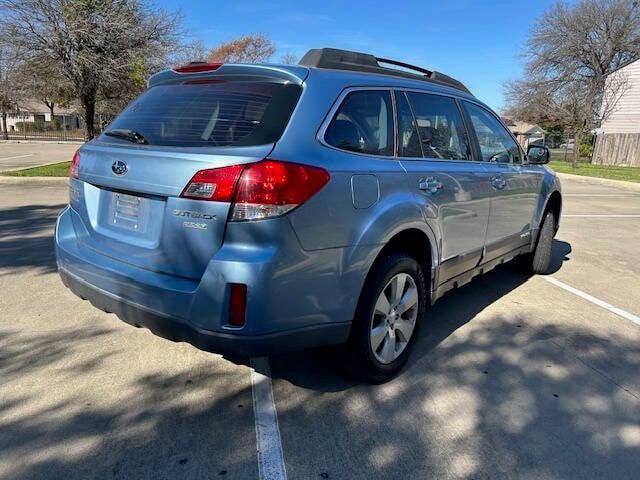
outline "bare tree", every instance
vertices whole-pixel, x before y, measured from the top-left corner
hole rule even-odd
[[[509,114],[523,120],[539,123],[547,122],[563,126],[574,135],[576,147],[573,154],[574,168],[579,160],[579,146],[585,134],[598,125],[615,109],[615,105],[626,88],[625,78],[619,76],[613,81],[607,81],[608,76],[626,63],[640,57],[640,2],[627,0],[581,0],[577,4],[570,6],[561,1],[555,4],[534,27],[530,35],[525,56],[527,61],[523,80],[510,82],[505,86]]]
[[[49,110],[53,121],[56,106],[67,107],[74,101],[73,91],[73,87],[63,73],[58,62],[52,61],[50,58],[39,55],[33,55],[30,59],[22,64],[18,76],[22,84],[26,94],[33,98],[40,100]]]
[[[268,60],[275,52],[275,46],[272,41],[267,38],[263,35],[254,34],[233,40],[222,44],[212,49],[209,53],[208,60],[212,62],[247,63],[258,63]]]
[[[97,1],[75,0],[0,0],[0,9],[4,10],[0,23],[11,35],[15,42],[29,56],[43,56],[60,65],[60,70],[73,89],[73,93],[80,101],[83,108],[87,139],[95,135],[94,124],[95,105],[101,89],[125,82],[134,74],[137,65],[147,62],[142,59],[164,56],[176,41],[178,18],[144,0],[105,0]]]
[[[18,102],[22,94],[22,86],[18,74],[21,68],[19,52],[7,41],[7,37],[0,32],[0,117],[2,125],[2,138],[8,140],[7,116],[10,112],[16,110]]]
[[[294,54],[290,52],[287,52],[282,55],[280,62],[283,64],[289,65],[293,65],[297,63],[297,58]]]
[[[171,52],[167,59],[167,67],[173,67],[187,64],[194,61],[205,61],[209,56],[208,50],[202,41],[198,39],[186,42],[179,45]]]

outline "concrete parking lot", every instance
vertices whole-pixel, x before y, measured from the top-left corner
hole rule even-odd
[[[55,163],[63,162],[71,160],[75,151],[79,148],[80,144],[32,143],[26,143],[6,142],[0,141],[0,172],[32,167]]]
[[[257,444],[255,415],[274,426],[256,389],[251,387],[265,370],[254,373],[249,363],[235,363],[129,326],[70,295],[57,278],[52,248],[52,224],[68,198],[64,184],[0,183],[0,477],[15,479],[63,478],[278,478],[278,463],[285,465],[288,479],[433,478],[638,479],[640,461],[640,192],[587,179],[563,178],[564,215],[554,247],[554,274],[527,278],[507,264],[442,299],[429,311],[410,363],[395,381],[376,387],[357,384],[341,373],[338,357],[326,351],[310,351],[270,358],[272,385],[273,398],[278,419],[275,432],[259,421],[258,437],[274,442]]]

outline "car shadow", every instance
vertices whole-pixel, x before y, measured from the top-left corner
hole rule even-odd
[[[66,204],[47,205],[43,204],[36,204],[9,208],[0,209],[0,276],[26,269],[35,270],[40,273],[50,273],[56,271],[56,265],[54,251],[53,234],[56,218]]]
[[[448,293],[430,307],[409,361],[410,364],[427,355],[456,330],[470,321],[480,312],[493,303],[524,284],[531,276],[524,273],[518,268],[514,260],[476,278],[468,284]],[[271,375],[275,378],[283,379],[301,387],[318,391],[340,391],[358,385],[358,381],[348,374],[343,363],[342,346],[332,348],[322,348],[271,356]],[[571,246],[565,241],[554,239],[550,269],[550,273],[556,273],[569,258]]]

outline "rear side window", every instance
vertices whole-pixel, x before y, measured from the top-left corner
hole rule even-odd
[[[493,115],[484,109],[474,104],[468,102],[464,102],[465,107],[470,117],[476,133],[483,161],[487,162],[508,163],[520,163],[520,150],[516,142],[507,131]]]
[[[325,142],[332,146],[345,150],[375,155],[392,156],[394,148],[393,110],[389,91],[381,90],[374,90],[370,91],[357,91],[349,93],[342,102],[325,133]]]
[[[471,152],[470,145],[460,112],[454,99],[445,96],[408,92],[408,96],[412,104],[420,136],[425,157],[449,160],[471,160]]]
[[[150,145],[197,147],[234,146],[250,146],[271,143],[279,139],[300,96],[301,89],[298,85],[261,82],[208,80],[190,83],[162,85],[151,87],[137,99],[110,125],[109,129],[127,129],[142,134]]]

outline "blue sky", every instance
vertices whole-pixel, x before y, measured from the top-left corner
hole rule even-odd
[[[463,81],[477,97],[496,109],[503,107],[503,82],[521,76],[522,62],[520,55],[531,26],[542,19],[544,12],[554,0],[542,0],[517,2],[502,0],[476,0],[406,1],[384,2],[356,0],[243,1],[229,2],[205,0],[194,0],[182,2],[175,0],[159,0],[159,4],[170,10],[181,10],[186,28],[209,47],[248,33],[261,33],[272,39],[279,48],[272,61],[276,61],[287,51],[300,58],[309,48],[330,47],[356,50],[396,59],[441,71]]]

